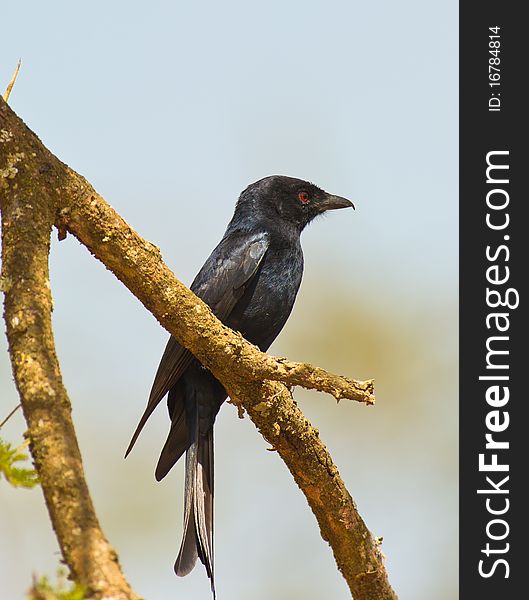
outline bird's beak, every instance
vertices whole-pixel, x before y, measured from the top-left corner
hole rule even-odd
[[[329,194],[326,195],[322,202],[320,202],[319,207],[321,208],[321,212],[325,211],[351,207],[355,209],[354,205],[351,201],[347,199],[342,197]]]

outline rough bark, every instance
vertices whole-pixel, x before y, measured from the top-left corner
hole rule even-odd
[[[53,181],[46,177],[43,181],[42,165],[34,161],[36,156],[31,143],[19,145],[18,139],[21,129],[13,130],[5,127],[6,104],[0,99],[0,207],[2,214],[2,269],[1,288],[5,292],[4,313],[13,373],[28,426],[27,437],[52,523],[65,561],[70,568],[72,577],[86,586],[92,597],[124,600],[136,598],[121,571],[116,554],[106,539],[99,525],[84,476],[82,461],[71,417],[71,406],[63,383],[55,350],[51,321],[52,299],[49,281],[48,262],[50,235],[56,212],[58,194]]]
[[[65,499],[78,507],[78,539],[99,530],[87,491],[66,397],[55,356],[49,314],[51,300],[47,275],[47,258],[51,225],[56,224],[61,238],[70,231],[126,285],[151,313],[223,383],[233,402],[244,408],[264,436],[279,453],[306,497],[318,521],[322,536],[332,547],[337,564],[356,600],[394,600],[396,596],[389,583],[378,543],[369,532],[317,432],[304,417],[294,401],[288,386],[298,385],[330,393],[337,399],[346,398],[370,404],[374,402],[372,381],[358,381],[331,374],[319,368],[266,355],[218,321],[206,305],[178,281],[162,260],[158,248],[138,235],[95,191],[86,180],[58,160],[0,99],[0,206],[3,224],[3,286],[6,292],[5,314],[13,369],[30,429],[31,448],[39,475],[44,471],[49,483],[43,488],[65,559],[81,583],[86,582],[81,560],[69,549],[77,540],[71,527],[64,527],[59,521],[70,518],[73,512],[62,513]],[[62,465],[51,479],[46,473],[54,464],[75,457],[67,471]],[[96,556],[97,560],[116,566],[115,555],[109,550],[109,556]]]

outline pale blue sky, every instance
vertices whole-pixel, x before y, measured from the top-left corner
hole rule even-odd
[[[56,155],[86,177],[140,234],[157,244],[176,274],[188,284],[224,231],[239,192],[252,181],[275,172],[308,179],[330,191],[351,198],[358,208],[316,221],[303,236],[307,272],[292,321],[271,351],[309,360],[358,378],[376,375],[380,393],[393,408],[362,409],[310,394],[296,393],[302,407],[320,430],[374,534],[384,536],[390,577],[401,597],[413,600],[456,598],[457,520],[456,416],[457,186],[457,2],[212,2],[50,2],[3,3],[0,13],[0,89],[6,85],[19,57],[24,63],[9,103]],[[65,381],[71,394],[89,481],[104,525],[136,590],[147,598],[208,597],[206,576],[200,567],[182,581],[171,574],[181,528],[181,472],[158,486],[151,475],[168,425],[162,408],[129,460],[122,462],[122,453],[142,408],[166,337],[154,320],[74,239],[53,245],[52,266],[56,335]],[[219,598],[348,598],[348,593],[306,505],[283,466],[269,453],[249,422],[237,420],[232,407],[222,409],[217,432],[217,569]],[[2,587],[10,598],[20,598],[34,571],[53,574],[58,558],[39,492],[12,491],[0,482],[0,564]],[[3,338],[0,342],[0,417],[17,403]],[[376,323],[357,338],[337,339],[321,324],[345,309],[356,336],[364,323]],[[15,443],[24,429],[20,414],[1,434]]]

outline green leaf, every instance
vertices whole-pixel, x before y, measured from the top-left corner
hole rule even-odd
[[[38,579],[34,578],[32,587],[29,591],[28,600],[85,600],[87,588],[75,582],[69,583],[67,581],[65,569],[59,569],[57,573],[57,583],[54,587],[47,576],[43,576]]]
[[[15,487],[32,488],[39,483],[37,475],[34,469],[14,466],[17,463],[27,461],[29,457],[25,451],[27,445],[27,441],[17,448],[13,448],[11,444],[0,439],[0,476],[3,474],[6,480]]]

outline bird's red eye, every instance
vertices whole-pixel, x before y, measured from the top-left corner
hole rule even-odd
[[[299,201],[303,204],[308,204],[310,200],[310,197],[307,191],[302,191],[298,193],[298,197]]]

